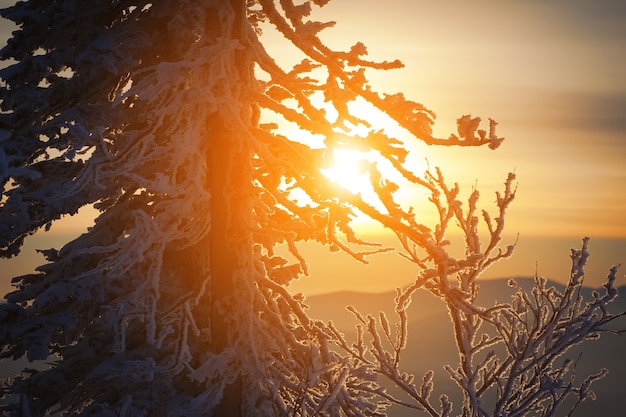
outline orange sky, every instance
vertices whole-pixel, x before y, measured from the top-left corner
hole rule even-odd
[[[532,275],[537,264],[541,274],[566,274],[569,250],[585,235],[592,236],[591,250],[593,255],[594,240],[608,237],[596,258],[609,265],[626,261],[626,165],[623,160],[626,155],[626,24],[626,4],[621,0],[558,0],[547,2],[490,1],[470,2],[458,0],[441,2],[416,0],[332,0],[330,5],[313,15],[321,20],[337,20],[337,26],[322,33],[329,44],[347,48],[359,40],[368,46],[371,58],[391,60],[399,58],[407,65],[404,69],[369,76],[374,89],[391,93],[402,90],[408,98],[423,103],[439,115],[436,130],[443,137],[454,131],[456,118],[464,114],[496,119],[499,123],[498,134],[508,138],[496,152],[485,149],[440,149],[415,146],[416,160],[427,157],[431,165],[440,165],[449,180],[459,182],[466,191],[476,183],[481,191],[481,201],[487,208],[494,201],[493,192],[500,188],[510,169],[516,172],[519,186],[517,197],[507,219],[508,232],[521,234],[518,254],[505,270],[496,270],[493,274]],[[359,284],[357,273],[344,280],[330,279],[332,268],[318,268],[316,281],[309,279],[295,286],[297,290],[323,292],[344,287],[377,291],[410,281],[412,272],[399,266],[392,277]],[[269,34],[270,48],[281,62],[289,62],[293,55]],[[23,261],[11,260],[2,269],[11,273],[27,269]],[[50,237],[34,236],[29,243],[30,247],[45,247]],[[376,260],[363,274],[371,275],[380,263],[389,275],[388,261]],[[534,237],[538,235],[555,239],[542,242],[561,242],[543,248]],[[69,221],[55,231],[59,233],[80,222]],[[6,37],[11,29],[0,23],[0,36]],[[545,257],[557,251],[561,254],[558,262]],[[13,2],[0,0],[0,7]],[[2,284],[9,280],[3,271]]]
[[[415,0],[359,1],[335,0],[318,14],[321,19],[337,20],[337,25],[322,36],[329,43],[347,49],[358,39],[366,44],[372,58],[391,60],[399,57],[407,66],[403,69],[369,76],[373,87],[386,92],[403,91],[407,97],[424,104],[439,115],[436,130],[443,137],[454,131],[456,118],[464,114],[497,119],[498,133],[508,138],[496,152],[485,149],[442,149],[416,145],[414,159],[420,161],[427,157],[431,165],[440,165],[449,181],[458,181],[466,191],[477,183],[484,207],[489,208],[509,171],[516,171],[518,182],[517,197],[507,216],[507,229],[511,242],[519,232],[519,242],[513,258],[496,265],[485,273],[485,277],[544,275],[563,282],[568,277],[570,248],[579,248],[582,236],[591,236],[587,283],[600,286],[611,264],[626,263],[626,166],[626,80],[623,75],[626,63],[626,3],[619,0],[527,2],[497,1],[466,2],[461,0],[441,2]],[[312,279],[294,284],[293,290],[306,292],[323,292],[344,287],[379,291],[409,282],[416,271],[401,260],[385,256],[373,259],[371,265],[354,267],[345,254],[332,255],[332,262],[311,263]],[[276,55],[288,62],[298,61],[281,42],[275,42]],[[309,248],[313,258],[323,255],[314,248]]]
[[[535,2],[483,1],[479,2],[394,0],[383,2],[368,0],[358,2],[334,0],[322,14],[338,21],[337,26],[327,31],[328,41],[347,46],[359,39],[368,44],[371,57],[383,59],[401,58],[406,68],[377,76],[372,84],[388,91],[404,91],[407,97],[423,103],[438,114],[438,131],[443,137],[453,130],[456,118],[466,113],[499,121],[499,134],[508,138],[496,152],[485,149],[423,149],[431,164],[440,164],[449,178],[470,187],[477,181],[485,203],[491,203],[490,191],[499,188],[509,170],[515,170],[519,183],[518,197],[509,218],[509,229],[535,235],[626,237],[626,163],[626,80],[623,69],[626,63],[626,4],[619,1],[565,1]]]

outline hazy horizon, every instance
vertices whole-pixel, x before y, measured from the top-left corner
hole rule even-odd
[[[382,254],[370,256],[367,265],[358,262],[345,253],[332,253],[329,248],[318,244],[310,243],[301,245],[302,254],[309,264],[310,276],[304,277],[288,286],[291,292],[301,292],[308,296],[349,290],[363,292],[385,292],[409,284],[418,271],[417,267],[396,254]],[[481,279],[489,279],[519,277],[532,277],[536,274],[564,284],[569,277],[569,269],[571,265],[570,249],[580,249],[582,238],[572,237],[554,237],[521,235],[518,237],[507,235],[502,242],[504,246],[517,240],[516,250],[511,258],[503,260],[495,264],[481,275]],[[46,234],[40,233],[27,239],[21,255],[16,258],[0,261],[3,267],[0,276],[0,292],[4,295],[11,290],[10,279],[15,276],[33,272],[33,269],[44,262],[43,255],[35,253],[35,249],[59,248],[65,243],[78,235],[79,231],[69,232],[64,227],[65,233],[53,230]],[[590,257],[586,269],[585,286],[596,288],[603,284],[611,266],[620,264],[625,265],[618,270],[617,286],[626,285],[626,238],[591,238],[589,244]],[[371,241],[379,241],[388,246],[392,246],[394,241],[392,236],[366,235]],[[63,221],[70,222],[71,217]]]

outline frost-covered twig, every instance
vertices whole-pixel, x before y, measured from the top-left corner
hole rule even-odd
[[[604,371],[581,380],[575,378],[569,358],[560,363],[571,348],[586,340],[596,339],[602,331],[611,331],[606,325],[622,315],[610,313],[607,307],[618,296],[614,285],[617,267],[610,269],[603,296],[594,291],[592,300],[584,300],[581,291],[588,252],[588,239],[584,238],[582,248],[572,252],[571,277],[562,292],[548,286],[545,279],[536,277],[531,291],[527,292],[512,280],[511,284],[516,290],[510,303],[482,306],[476,303],[479,288],[476,281],[482,271],[496,261],[512,254],[513,244],[502,251],[498,247],[504,228],[504,213],[514,197],[513,174],[506,180],[504,193],[497,195],[498,216],[494,221],[485,210],[483,216],[489,233],[487,247],[481,248],[475,212],[478,195],[476,191],[471,194],[466,212],[458,198],[458,189],[446,187],[441,172],[429,177],[433,201],[440,215],[434,236],[439,246],[432,245],[420,235],[404,233],[401,227],[395,227],[404,248],[412,248],[407,241],[431,255],[427,258],[418,260],[413,252],[406,256],[422,268],[414,284],[399,292],[396,301],[397,324],[396,337],[392,335],[390,322],[382,313],[378,322],[371,316],[365,317],[355,310],[351,310],[359,322],[357,342],[351,346],[331,324],[330,332],[338,347],[354,360],[370,367],[414,400],[413,406],[385,391],[384,397],[397,404],[419,409],[432,416],[446,415],[451,407],[446,400],[439,411],[430,403],[429,395],[432,390],[432,373],[427,373],[420,387],[411,376],[401,370],[400,357],[411,349],[406,346],[406,313],[412,294],[421,289],[426,289],[436,296],[448,307],[459,356],[459,366],[445,366],[450,378],[455,381],[463,397],[461,408],[463,415],[482,416],[525,416],[535,411],[550,417],[568,407],[566,399],[576,395],[575,405],[593,395],[588,386],[605,375]],[[442,247],[445,241],[445,232],[453,218],[465,236],[467,258],[459,260],[452,257]],[[450,278],[456,275],[458,285],[453,285]],[[370,338],[368,347],[362,328]]]

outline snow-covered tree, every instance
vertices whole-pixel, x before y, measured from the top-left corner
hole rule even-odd
[[[47,262],[31,274],[14,278],[16,287],[0,308],[1,357],[52,361],[48,370],[27,370],[6,383],[6,394],[21,397],[19,415],[38,416],[57,411],[83,416],[382,415],[395,398],[380,385],[381,374],[414,397],[414,406],[436,416],[447,415],[450,405],[444,398],[439,411],[429,402],[430,376],[418,387],[398,367],[398,357],[406,342],[406,307],[414,290],[425,287],[448,304],[460,354],[460,367],[448,371],[465,393],[463,415],[518,415],[522,406],[533,410],[548,398],[555,407],[569,391],[585,397],[587,387],[574,387],[566,378],[567,367],[554,362],[569,346],[597,333],[613,317],[604,307],[616,295],[610,278],[606,293],[586,308],[576,297],[587,247],[576,253],[571,289],[561,296],[538,281],[532,296],[520,291],[512,303],[483,309],[475,303],[478,275],[492,263],[511,254],[514,247],[500,248],[505,212],[515,193],[512,174],[497,201],[497,218],[482,213],[489,233],[482,245],[478,231],[477,190],[464,211],[456,187],[448,187],[440,171],[415,173],[406,165],[406,146],[383,130],[376,129],[350,106],[355,101],[370,103],[419,140],[430,145],[487,146],[494,149],[501,143],[492,120],[481,130],[479,118],[459,117],[458,133],[442,139],[432,135],[433,112],[400,94],[377,93],[367,82],[366,70],[400,68],[400,62],[372,62],[360,42],[347,51],[330,50],[317,34],[333,24],[310,19],[312,9],[325,5],[329,0],[166,0],[27,0],[0,12],[19,27],[0,53],[0,58],[16,62],[1,70],[0,163],[3,191],[0,207],[0,253],[5,257],[17,256],[26,237],[91,204],[100,212],[90,230],[61,248],[42,250]],[[418,267],[416,282],[398,295],[399,333],[396,341],[385,318],[378,329],[375,322],[356,313],[374,340],[370,348],[361,339],[351,347],[333,327],[306,315],[305,299],[286,290],[289,282],[308,272],[297,243],[312,240],[360,259],[384,249],[362,241],[349,223],[356,212],[364,213],[396,234],[406,256]],[[340,189],[323,172],[337,148],[357,149],[377,155],[365,168],[378,201]],[[429,192],[441,219],[430,227],[396,199],[397,183],[386,177],[381,164],[390,165],[401,178]],[[261,30],[276,30],[305,58],[292,68],[282,68],[262,44]],[[447,250],[447,228],[455,221],[465,234],[466,253],[459,259]],[[503,359],[475,356],[497,344],[505,347]],[[483,392],[494,389],[499,393],[492,413],[482,401]],[[480,325],[491,325],[496,331],[478,339]],[[293,125],[311,139],[284,133]],[[381,335],[390,339],[392,349],[384,348]],[[291,259],[278,254],[286,247]]]

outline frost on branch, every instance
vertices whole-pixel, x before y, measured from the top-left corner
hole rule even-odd
[[[581,291],[588,252],[588,238],[584,239],[581,250],[572,251],[571,278],[562,292],[547,286],[545,279],[537,277],[530,293],[511,281],[516,291],[509,303],[482,305],[477,301],[480,274],[492,264],[513,254],[514,244],[501,246],[506,213],[515,196],[515,174],[509,174],[502,192],[496,192],[496,216],[478,208],[479,193],[474,188],[465,202],[461,201],[459,185],[447,185],[441,170],[432,171],[427,171],[423,178],[404,176],[416,185],[426,188],[440,218],[433,228],[420,223],[410,209],[406,210],[394,199],[393,186],[377,188],[377,194],[386,210],[378,210],[362,202],[352,201],[362,211],[377,219],[395,233],[403,250],[401,254],[419,267],[414,283],[397,291],[395,331],[384,313],[377,319],[350,308],[357,321],[357,339],[351,344],[330,322],[326,329],[342,352],[354,361],[383,376],[396,390],[377,392],[385,401],[421,411],[430,416],[468,415],[477,416],[555,416],[574,408],[582,401],[595,397],[590,389],[591,383],[605,375],[606,369],[588,377],[575,374],[577,359],[569,357],[570,349],[587,340],[597,339],[602,332],[610,331],[608,324],[623,314],[610,313],[608,307],[618,294],[614,284],[618,268],[611,268],[602,294],[594,292],[592,301],[583,299]],[[458,366],[446,366],[446,372],[460,390],[462,402],[453,406],[447,394],[433,400],[433,371],[429,371],[420,379],[402,370],[401,359],[403,355],[411,355],[411,348],[407,344],[408,319],[407,310],[415,291],[429,291],[447,307],[458,354]],[[452,227],[458,228],[464,239],[465,252],[461,258],[451,255],[449,236]],[[471,137],[476,128],[476,121],[459,119],[459,134]],[[380,176],[372,175],[372,181],[380,181]]]
[[[610,269],[603,293],[593,292],[592,299],[584,299],[581,290],[584,279],[584,268],[588,255],[588,238],[584,238],[581,250],[572,250],[572,266],[569,281],[562,291],[547,285],[545,278],[535,277],[533,288],[529,292],[512,280],[510,284],[515,290],[510,302],[483,306],[476,300],[480,289],[477,279],[482,271],[494,262],[513,254],[513,244],[504,249],[498,248],[503,230],[506,209],[514,197],[513,174],[507,179],[503,193],[497,193],[497,217],[493,220],[486,210],[481,213],[488,232],[486,243],[481,241],[477,211],[478,194],[476,190],[470,194],[466,210],[458,198],[459,186],[449,187],[438,169],[435,174],[427,173],[427,183],[431,188],[431,201],[439,211],[439,221],[433,232],[425,229],[423,233],[403,233],[399,222],[394,229],[405,251],[404,256],[414,262],[420,270],[413,285],[398,290],[396,301],[396,325],[394,331],[388,318],[382,312],[378,319],[363,315],[349,306],[357,321],[357,339],[352,345],[330,322],[326,329],[340,349],[354,361],[385,377],[396,390],[377,393],[390,403],[418,410],[433,417],[449,416],[456,409],[459,415],[484,416],[558,416],[573,410],[582,401],[595,398],[589,386],[608,372],[605,368],[590,376],[576,374],[577,357],[572,357],[571,349],[584,341],[598,339],[602,332],[612,331],[608,325],[624,313],[616,314],[609,312],[608,306],[618,296],[615,284],[617,266]],[[427,290],[447,306],[458,353],[458,365],[444,368],[461,393],[462,402],[454,407],[446,394],[432,400],[433,370],[429,371],[420,379],[402,370],[401,357],[412,353],[407,343],[407,310],[413,294],[419,290]],[[465,237],[465,258],[453,258],[447,251],[446,232],[453,219]],[[397,395],[398,388],[404,395]]]

